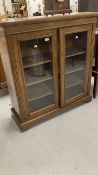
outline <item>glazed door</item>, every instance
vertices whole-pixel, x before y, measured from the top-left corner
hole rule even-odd
[[[35,113],[35,118],[37,114],[40,115],[59,107],[59,103],[58,84],[58,69],[57,46],[56,47],[57,43],[56,31],[54,30],[49,30],[40,32],[34,32],[27,34],[29,35],[20,36],[18,43],[19,43],[19,49],[21,60],[22,69],[23,75],[24,86],[26,94],[27,104],[29,113],[34,115]]]
[[[74,27],[65,29],[61,29],[60,34],[60,48],[61,52],[60,59],[60,68],[61,86],[61,106],[63,106],[67,104],[85,96],[88,92],[88,82],[90,67],[90,61],[91,63],[90,56],[91,42],[91,25],[86,25],[88,26]]]

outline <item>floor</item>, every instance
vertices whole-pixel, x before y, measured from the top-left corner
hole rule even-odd
[[[11,118],[10,107],[10,99],[8,94],[0,97],[0,175],[98,175],[98,96],[89,103],[78,107],[57,117],[52,119],[37,126],[23,133],[21,133],[13,119]]]

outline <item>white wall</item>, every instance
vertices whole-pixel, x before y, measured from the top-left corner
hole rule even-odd
[[[43,15],[43,0],[26,0],[27,2],[28,12],[28,16],[32,16],[33,14],[34,13],[38,11],[38,4],[42,5],[41,6],[41,12]]]
[[[6,7],[6,11],[12,12],[12,7],[11,0],[5,0]]]
[[[73,13],[74,12],[78,12],[78,0],[70,0],[70,7]]]
[[[70,4],[76,4],[74,3],[79,1],[77,0],[70,0]]]
[[[3,3],[2,0],[0,0],[0,14],[3,15],[4,13]]]
[[[6,10],[7,11],[12,12],[12,9],[11,0],[5,0]],[[4,13],[3,0],[0,0],[0,14],[3,15]]]

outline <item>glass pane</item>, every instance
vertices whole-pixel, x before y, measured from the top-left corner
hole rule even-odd
[[[55,103],[54,94],[54,88],[53,71],[52,52],[52,38],[48,37],[46,38],[36,39],[25,41],[20,42],[20,46],[22,57],[23,66],[24,70],[25,84],[27,92],[27,100],[28,98],[29,109],[31,113],[41,109],[44,108],[45,108]]]
[[[71,99],[72,98],[76,96],[78,96],[84,92],[85,74],[86,59],[87,41],[87,32],[79,32],[81,33],[76,33],[68,35],[65,36],[65,41],[66,45],[65,52],[66,53],[65,58],[65,100]]]

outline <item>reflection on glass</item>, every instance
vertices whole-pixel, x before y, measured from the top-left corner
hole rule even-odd
[[[67,100],[79,95],[84,92],[85,74],[86,59],[87,41],[87,32],[79,32],[81,33],[76,33],[68,35],[65,38],[66,47],[65,50],[66,55],[64,56],[66,57],[65,60],[66,60],[65,63],[65,100]]]
[[[52,50],[52,38],[48,37],[46,38],[37,39],[26,41],[20,42],[20,46],[22,57],[23,64],[24,70],[25,84],[27,92],[28,103],[29,105],[29,109],[31,113],[54,104],[55,103],[54,98],[54,84],[53,75]]]

